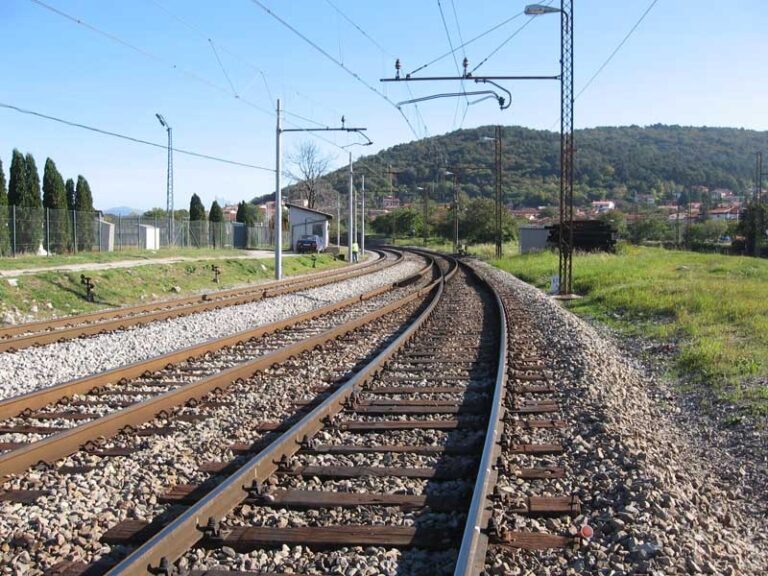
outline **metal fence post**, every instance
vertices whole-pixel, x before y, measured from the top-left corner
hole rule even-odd
[[[73,218],[73,232],[74,230],[73,239],[73,249],[75,255],[78,251],[78,242],[77,219],[77,214],[76,210],[72,210]]]
[[[13,256],[15,257],[17,253],[17,245],[16,222],[16,207],[14,204],[12,207],[12,218],[13,240]]]
[[[117,217],[117,228],[118,250],[122,252],[122,243],[121,222],[121,217],[119,214]]]

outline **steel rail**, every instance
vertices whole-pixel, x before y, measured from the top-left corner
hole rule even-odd
[[[352,278],[369,273],[368,267],[385,269],[402,261],[402,254],[396,260],[386,262],[381,258],[351,271],[347,267],[341,271],[333,270],[293,278],[288,281],[284,280],[186,298],[101,312],[21,325],[0,330],[0,352],[11,351],[109,331],[192,314],[234,305],[238,305]],[[31,331],[34,333],[13,337],[12,335]],[[72,327],[72,322],[81,322]],[[58,326],[65,327],[50,330]]]
[[[422,277],[430,272],[435,263],[428,261],[425,266],[408,278],[361,294],[265,325],[249,329],[221,338],[204,342],[148,359],[73,380],[64,382],[0,401],[0,420],[16,417],[28,410],[35,410],[77,394],[83,394],[108,384],[136,378],[147,372],[163,369],[167,366],[202,356],[207,353],[216,352],[233,345],[263,336],[308,320],[312,320],[324,315],[335,312],[349,306],[378,296],[394,289],[400,284]]]
[[[499,363],[496,376],[492,407],[484,442],[482,456],[458,556],[454,576],[477,576],[483,571],[488,542],[488,538],[485,532],[489,518],[489,498],[496,483],[497,477],[496,463],[500,453],[500,442],[504,427],[502,420],[505,412],[504,404],[506,389],[507,361],[507,324],[504,304],[498,293],[490,283],[481,277],[470,267],[466,266],[472,275],[483,283],[494,295],[499,315]]]
[[[278,468],[278,462],[284,457],[290,457],[298,451],[304,438],[310,438],[324,427],[324,420],[342,410],[353,393],[358,390],[381,370],[389,359],[402,349],[432,313],[443,294],[445,283],[458,269],[453,260],[451,270],[436,281],[418,292],[423,293],[434,290],[432,301],[412,324],[359,372],[334,392],[319,405],[226,480],[141,546],[108,572],[109,576],[135,576],[156,573],[157,568],[174,562],[204,537],[204,526],[214,525],[245,500],[249,494],[248,489],[256,483],[266,481]]]
[[[237,380],[249,378],[254,374],[290,357],[312,349],[377,319],[422,296],[442,280],[438,279],[425,287],[381,308],[304,340],[258,357],[218,373],[184,385],[162,394],[51,436],[0,456],[0,478],[23,471],[41,462],[52,463],[79,450],[87,441],[99,438],[110,438],[126,428],[147,422],[161,412],[177,407],[193,399],[199,399],[217,389],[225,389]],[[346,301],[361,301],[359,295]],[[134,372],[139,368],[135,365],[131,365]],[[339,307],[338,303],[333,305],[333,310]],[[317,315],[319,309],[311,312]],[[140,374],[147,370],[142,367]],[[239,340],[243,339],[241,332]],[[156,364],[161,361],[155,359]]]

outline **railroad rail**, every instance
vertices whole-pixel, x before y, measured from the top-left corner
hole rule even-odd
[[[211,485],[170,485],[162,501],[189,508],[168,522],[125,521],[103,536],[102,542],[138,547],[116,566],[62,563],[59,574],[109,573],[114,575],[175,574],[177,561],[189,575],[209,574],[209,568],[237,568],[237,554],[289,545],[304,545],[318,553],[353,546],[379,546],[436,553],[432,573],[478,574],[483,566],[487,541],[486,528],[495,477],[505,393],[507,334],[501,300],[474,273],[453,261],[440,279],[419,291],[430,290],[431,300],[402,332],[347,380],[327,390],[326,395],[304,402],[305,413],[281,422],[261,422],[256,426],[271,433],[267,440],[235,448],[248,459],[244,462],[221,462],[212,469],[227,477]],[[326,508],[343,509],[348,517],[346,522],[277,526],[259,521],[257,510],[315,511]],[[399,510],[393,523],[364,523],[365,510],[384,507]],[[211,563],[198,567],[190,551],[197,547],[205,548]],[[389,490],[392,481],[412,482],[410,489]],[[339,492],[339,482],[354,483]],[[244,504],[250,508],[250,516],[242,513]]]
[[[230,306],[245,304],[272,297],[321,286],[371,273],[394,265],[402,261],[402,254],[397,252],[376,250],[378,258],[347,267],[249,286],[219,291],[193,296],[134,306],[125,307],[0,328],[0,352],[20,350],[24,348],[52,343],[117,330]]]

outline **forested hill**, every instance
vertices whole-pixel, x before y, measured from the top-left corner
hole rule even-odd
[[[753,186],[756,150],[768,150],[768,132],[729,128],[708,128],[654,125],[650,126],[606,127],[578,130],[575,135],[576,148],[575,199],[580,204],[597,199],[631,199],[636,195],[652,194],[658,202],[673,201],[677,193],[701,186],[730,189],[738,193]],[[447,201],[452,195],[451,176],[445,176],[444,171],[458,172],[462,191],[471,196],[492,195],[494,142],[483,139],[494,135],[494,127],[487,126],[464,130],[396,146],[358,161],[356,172],[366,172],[366,188],[378,196],[388,193],[390,184],[386,173],[389,168],[397,173],[392,178],[393,190],[403,201],[413,200],[421,194],[417,187],[426,187],[432,193],[433,183],[437,177],[436,195],[438,201]],[[504,200],[518,206],[553,204],[559,188],[559,133],[511,126],[503,128]],[[347,173],[345,168],[330,175],[331,184],[338,190],[345,190]]]

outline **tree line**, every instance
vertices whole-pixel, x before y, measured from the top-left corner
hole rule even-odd
[[[16,252],[27,251],[35,252],[43,241],[51,252],[61,253],[78,250],[91,250],[94,240],[94,218],[90,216],[77,218],[77,212],[94,212],[92,193],[88,181],[80,174],[76,182],[70,178],[65,181],[52,158],[47,158],[44,166],[42,188],[36,163],[31,153],[23,154],[17,149],[13,149],[7,186],[2,162],[0,158],[0,256],[7,256]],[[43,238],[45,229],[48,237]]]
[[[608,198],[632,204],[636,195],[652,197],[657,204],[674,203],[680,194],[689,193],[697,187],[727,188],[740,195],[754,187],[755,151],[768,149],[768,132],[731,128],[691,127],[658,124],[650,126],[601,127],[574,131],[576,146],[574,200],[578,206]],[[493,143],[486,140],[494,135],[494,126],[470,128],[395,146],[355,162],[355,172],[366,174],[366,187],[373,201],[392,192],[404,202],[417,202],[420,196],[419,188],[427,188],[431,199],[441,202],[450,202],[453,195],[453,179],[445,171],[455,172],[460,189],[471,198],[479,197],[492,198],[494,193]],[[559,192],[559,132],[505,125],[503,132],[503,200],[517,207],[530,207],[556,204]],[[345,192],[349,169],[341,168],[325,176],[325,180],[336,190]]]

